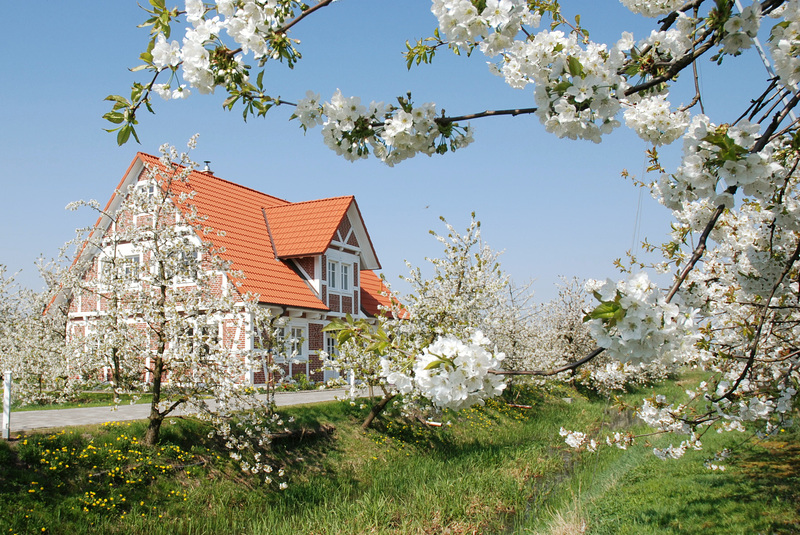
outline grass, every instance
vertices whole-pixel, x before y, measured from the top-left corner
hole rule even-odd
[[[690,451],[681,459],[663,461],[652,455],[652,447],[663,447],[676,442],[674,437],[654,437],[652,441],[626,451],[604,448],[593,454],[584,454],[572,477],[554,493],[548,504],[549,514],[534,519],[525,528],[531,532],[543,533],[632,534],[749,534],[762,533],[779,534],[800,533],[800,431],[796,425],[765,440],[748,440],[749,435],[708,433],[702,437],[704,450]],[[714,453],[732,447],[733,454],[723,463],[724,471],[707,469],[706,462]],[[681,385],[674,383],[663,387],[674,395],[680,392]],[[570,525],[574,531],[561,531],[565,525]]]
[[[112,392],[102,391],[88,391],[77,394],[67,402],[54,404],[35,404],[19,405],[12,402],[11,411],[16,412],[73,408],[78,408],[108,406],[114,405],[114,396]],[[152,394],[143,394],[134,403],[139,404],[150,403],[152,398]],[[133,398],[127,394],[122,394],[120,397],[120,405],[130,404]]]
[[[376,429],[363,433],[358,425],[368,409],[344,401],[294,407],[281,412],[295,417],[296,425],[318,430],[324,424],[336,426],[334,435],[323,434],[274,443],[272,464],[286,470],[290,485],[285,492],[237,469],[200,421],[173,418],[164,427],[161,445],[147,449],[137,442],[145,423],[130,422],[64,430],[55,433],[25,436],[0,447],[0,533],[212,534],[225,532],[239,534],[564,533],[676,533],[694,527],[696,533],[786,532],[797,528],[798,442],[793,430],[784,434],[785,442],[772,442],[742,451],[727,472],[710,472],[701,465],[708,452],[699,452],[695,459],[664,464],[643,448],[625,452],[607,449],[599,455],[575,454],[564,444],[558,428],[591,429],[615,416],[604,401],[587,399],[571,389],[549,392],[525,390],[511,401],[528,409],[491,401],[484,407],[442,416],[443,427],[428,427],[390,411]],[[637,400],[648,394],[640,392],[629,396]]]

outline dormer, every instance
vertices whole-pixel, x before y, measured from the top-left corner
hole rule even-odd
[[[321,301],[335,314],[359,314],[361,309],[360,271],[381,268],[356,202],[352,196],[296,203],[264,209],[264,217],[276,259],[290,264],[293,270],[306,280]]]

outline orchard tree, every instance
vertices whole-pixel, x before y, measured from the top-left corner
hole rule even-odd
[[[652,384],[667,378],[677,367],[677,363],[667,363],[658,359],[639,363],[621,362],[603,353],[577,368],[574,364],[593,351],[595,343],[586,320],[587,312],[592,310],[591,297],[584,288],[585,284],[577,279],[567,279],[562,277],[557,296],[547,303],[540,303],[519,309],[519,304],[507,307],[519,319],[506,322],[508,334],[493,338],[499,341],[510,339],[516,347],[511,356],[506,358],[506,368],[514,374],[525,375],[525,370],[534,370],[532,375],[540,385],[550,378],[577,383],[604,394],[624,390],[630,386]],[[510,297],[524,304],[525,293],[518,290]],[[543,376],[535,370],[563,370],[555,375]]]
[[[36,292],[18,285],[12,276],[6,276],[6,266],[0,265],[0,370],[12,371],[13,383],[12,395],[15,401],[21,404],[42,404],[66,401],[74,394],[79,385],[74,379],[69,363],[65,358],[65,310],[50,306],[55,290],[53,283],[60,275],[53,269],[56,265],[39,261],[39,268],[41,275],[48,285],[42,292]],[[50,314],[42,313],[50,307]]]
[[[164,419],[179,409],[210,422],[245,471],[268,474],[273,469],[264,462],[263,454],[271,431],[283,422],[273,413],[272,396],[260,396],[247,380],[249,370],[259,368],[273,373],[272,355],[281,351],[274,343],[267,351],[252,347],[244,340],[247,332],[269,333],[275,327],[267,309],[258,306],[257,296],[241,293],[236,282],[243,278],[210,242],[211,229],[191,201],[194,196],[189,176],[194,164],[184,155],[165,145],[158,165],[147,165],[140,179],[117,193],[103,210],[95,201],[73,203],[70,207],[91,206],[101,213],[97,223],[76,239],[79,249],[74,261],[60,281],[60,291],[52,305],[68,305],[72,313],[67,324],[66,360],[72,375],[84,385],[107,381],[116,395],[129,394],[135,398],[146,392],[152,395],[144,444],[156,445]]]
[[[509,278],[501,269],[497,253],[482,241],[479,222],[473,213],[471,223],[463,235],[442,219],[448,231],[446,237],[430,232],[443,246],[442,257],[427,259],[433,271],[430,275],[409,264],[410,273],[405,279],[412,288],[408,294],[390,293],[392,305],[374,326],[371,320],[355,320],[348,316],[344,321],[332,321],[324,330],[337,333],[338,353],[330,361],[333,367],[370,386],[378,386],[384,395],[372,408],[362,427],[367,428],[390,401],[400,394],[407,410],[433,405],[436,409],[469,407],[501,392],[505,385],[499,376],[489,374],[489,369],[498,368],[504,356],[490,341],[504,340],[507,324],[521,308],[510,307],[504,297]]]
[[[800,101],[800,0],[769,0],[741,3],[733,0],[621,0],[631,12],[654,20],[650,35],[636,36],[624,30],[616,43],[596,43],[575,13],[565,14],[558,0],[432,0],[431,10],[439,22],[431,36],[406,45],[408,66],[431,63],[441,51],[487,56],[491,71],[517,90],[532,89],[532,107],[448,116],[432,103],[417,104],[409,94],[390,105],[336,93],[327,101],[312,92],[292,103],[271,95],[261,72],[248,66],[249,57],[260,66],[277,61],[293,65],[301,56],[290,31],[310,16],[318,16],[333,0],[323,0],[311,6],[291,0],[189,0],[180,8],[167,8],[162,0],[150,0],[151,37],[138,68],[148,79],[133,86],[130,97],[112,96],[113,108],[105,117],[115,125],[120,144],[132,135],[141,108],[152,109],[154,94],[167,99],[220,90],[226,93],[225,108],[240,106],[245,116],[264,115],[276,105],[294,106],[293,116],[304,130],[320,127],[325,144],[350,161],[373,156],[391,165],[420,153],[431,155],[462,149],[472,141],[471,119],[504,115],[533,115],[555,136],[596,141],[624,123],[652,146],[650,192],[673,214],[668,241],[655,249],[664,259],[617,281],[589,281],[586,288],[599,302],[586,317],[597,347],[583,357],[556,369],[527,371],[545,377],[581,367],[602,355],[623,363],[698,363],[714,371],[713,378],[694,389],[691,402],[679,405],[660,398],[646,401],[638,414],[662,430],[683,433],[687,439],[658,455],[677,458],[689,447],[700,447],[699,436],[710,429],[742,429],[745,422],[756,421],[764,433],[783,426],[794,405],[800,368],[798,261],[800,257],[800,204],[798,198],[800,135],[794,110]],[[724,109],[720,117],[707,116],[697,66],[700,59],[734,64],[746,49],[762,48],[758,36],[767,37],[763,55],[771,73],[745,110]],[[659,162],[656,148],[681,140],[684,154],[677,168],[668,170]],[[669,102],[671,90],[684,83],[696,94],[688,105],[677,108]],[[651,279],[649,272],[672,273],[672,285],[662,290]],[[180,40],[172,39],[172,30],[184,21],[188,24]],[[416,360],[438,362],[424,347]],[[579,435],[568,435],[569,443],[580,444]],[[453,359],[439,368],[458,369]],[[714,76],[713,67],[706,67],[706,76]]]

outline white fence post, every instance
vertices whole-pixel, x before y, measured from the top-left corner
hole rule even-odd
[[[2,427],[2,438],[6,440],[10,440],[10,420],[11,398],[11,386],[12,372],[8,369],[4,374],[3,412]]]

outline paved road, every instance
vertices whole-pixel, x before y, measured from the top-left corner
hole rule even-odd
[[[149,411],[149,404],[139,404],[135,405],[120,405],[115,411],[110,407],[97,407],[11,412],[10,429],[12,433],[17,432],[59,427],[98,424],[111,421],[122,421],[143,419],[147,418]],[[321,390],[294,392],[281,392],[276,394],[276,404],[280,406],[299,405],[327,401],[347,396],[347,390]],[[180,415],[179,411],[173,415]]]

